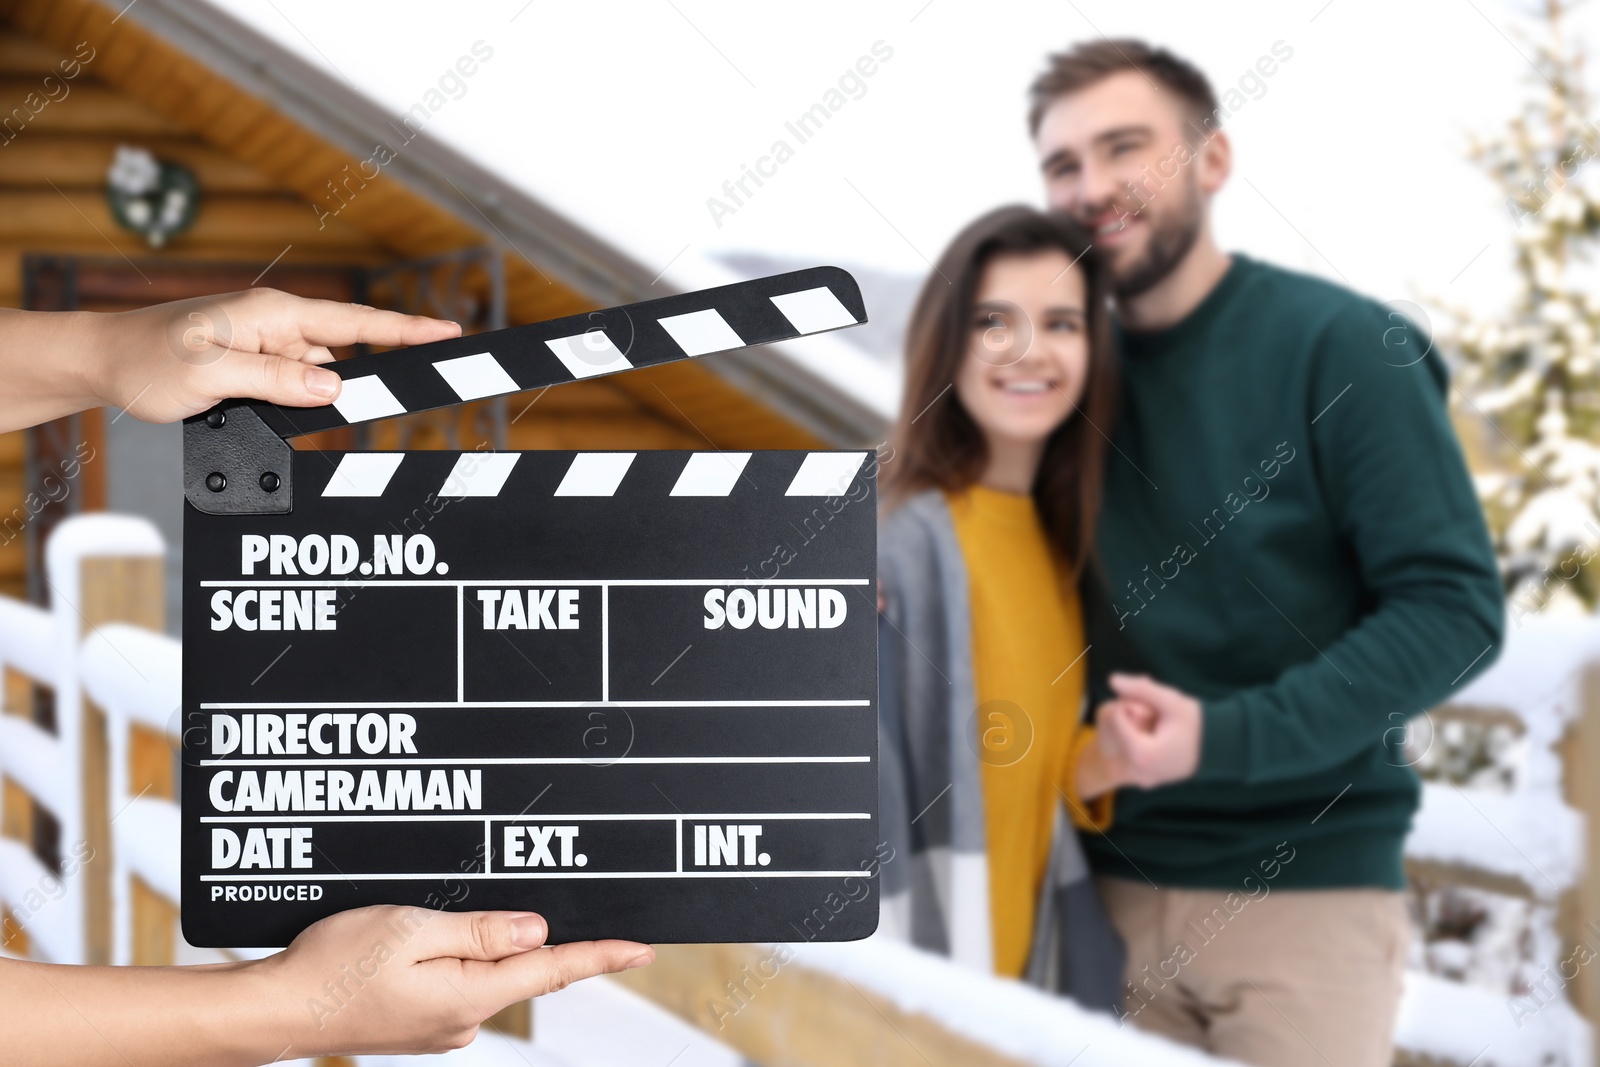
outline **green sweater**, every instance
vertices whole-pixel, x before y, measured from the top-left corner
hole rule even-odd
[[[1122,789],[1110,833],[1084,840],[1097,872],[1169,885],[1249,891],[1268,878],[1272,888],[1402,887],[1402,844],[1419,799],[1419,782],[1403,751],[1405,722],[1486,667],[1498,653],[1503,631],[1503,596],[1485,524],[1445,408],[1447,371],[1426,338],[1378,304],[1332,284],[1235,255],[1229,273],[1185,320],[1166,331],[1122,336],[1123,398],[1098,529],[1102,573],[1085,581],[1093,696],[1104,700],[1109,671],[1144,672],[1203,701],[1203,732],[1198,773],[1188,781],[1151,790]]]

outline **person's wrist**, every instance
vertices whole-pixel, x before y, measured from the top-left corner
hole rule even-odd
[[[1084,745],[1080,750],[1074,773],[1074,790],[1082,801],[1091,801],[1123,784],[1118,782],[1097,741]]]
[[[108,313],[70,312],[64,322],[61,337],[75,339],[60,346],[59,353],[65,364],[67,382],[77,395],[67,398],[84,407],[116,404],[113,373],[116,362],[114,354],[120,345],[126,347],[129,342],[129,331],[133,325],[127,312]]]
[[[214,1016],[222,1023],[218,1028],[223,1045],[252,1063],[269,1062],[275,1059],[301,1059],[329,1054],[331,1050],[322,1047],[323,1034],[313,1026],[303,998],[284,972],[282,952],[263,959],[244,962],[226,975],[222,1000],[227,1008]]]

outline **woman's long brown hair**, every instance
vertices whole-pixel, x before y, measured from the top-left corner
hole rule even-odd
[[[1111,330],[1107,273],[1093,252],[1090,233],[1069,216],[1042,213],[1021,205],[995,209],[970,224],[949,244],[921,291],[911,317],[907,345],[904,395],[894,436],[893,460],[884,465],[886,498],[891,509],[922,490],[960,491],[978,482],[987,464],[987,445],[982,432],[956,396],[953,384],[971,346],[976,293],[985,267],[994,256],[1060,250],[1084,272],[1089,371],[1075,411],[1050,435],[1031,491],[1047,534],[1075,574],[1081,574],[1092,549],[1108,444],[1101,431],[1110,432],[1116,401],[1116,364]]]

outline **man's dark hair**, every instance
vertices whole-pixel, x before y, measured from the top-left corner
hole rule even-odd
[[[1078,43],[1067,50],[1050,56],[1047,67],[1034,81],[1030,89],[1029,133],[1036,135],[1046,110],[1057,98],[1083,89],[1111,75],[1125,71],[1137,71],[1176,97],[1194,112],[1189,118],[1214,127],[1220,122],[1218,102],[1208,79],[1197,67],[1164,48],[1155,47],[1141,40],[1101,38],[1097,40]]]

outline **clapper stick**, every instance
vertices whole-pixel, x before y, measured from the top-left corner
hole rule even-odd
[[[345,388],[331,407],[298,409],[233,399],[185,423],[181,917],[189,944],[214,947],[283,945],[324,915],[368,904],[540,911],[555,942],[612,937],[652,942],[847,940],[868,936],[878,923],[877,871],[890,857],[878,829],[876,470],[869,451],[292,451],[289,437],[854,325],[867,319],[856,282],[840,268],[818,268],[334,363]]]
[[[292,511],[294,490],[288,440],[306,434],[412,413],[859,325],[868,318],[854,277],[839,267],[820,266],[764,278],[335,362],[327,365],[345,380],[339,400],[322,408],[290,408],[252,400],[230,400],[184,423],[184,488],[187,501],[201,512],[220,515],[286,514]]]

